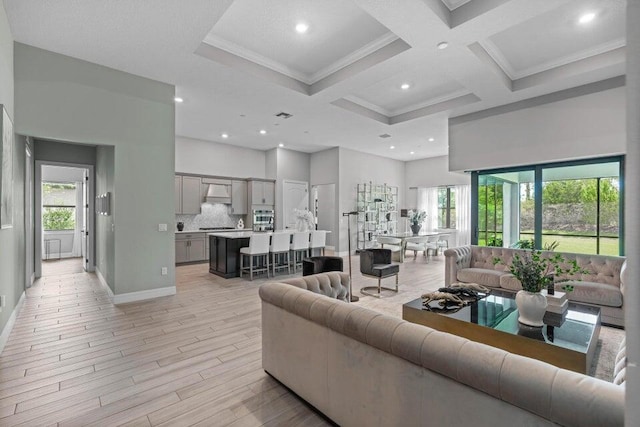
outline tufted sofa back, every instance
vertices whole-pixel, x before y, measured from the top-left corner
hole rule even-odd
[[[327,272],[284,280],[282,282],[299,288],[308,290],[315,293],[347,302],[349,301],[349,274],[340,272]]]
[[[555,279],[569,279],[602,283],[620,287],[620,273],[625,260],[624,257],[556,252],[542,251],[543,257],[551,257],[556,253],[562,255],[565,260],[570,261],[576,260],[579,267],[588,272],[583,274],[579,273],[572,275],[568,275],[560,276]],[[495,247],[471,246],[471,250],[470,267],[488,269],[502,271],[509,271],[507,266],[511,264],[514,253],[523,251],[518,249]],[[494,258],[499,258],[503,262],[496,264],[492,263]],[[565,269],[569,268],[570,264],[568,262],[561,265]]]

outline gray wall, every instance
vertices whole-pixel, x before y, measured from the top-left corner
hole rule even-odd
[[[404,205],[405,181],[405,162],[359,152],[339,147],[339,201],[337,214],[339,218],[339,238],[337,251],[345,254],[348,249],[347,235],[348,237],[347,219],[340,213],[356,210],[357,190],[357,185],[362,183],[385,184],[398,187],[399,195],[398,208]],[[356,248],[356,220],[352,216],[352,249]]]
[[[524,165],[580,158],[586,158],[624,153],[626,137],[625,88],[619,86],[623,79],[613,79],[515,104],[451,119],[449,129],[449,153],[450,171],[475,170],[517,165]]]
[[[246,178],[252,177],[257,178],[265,178],[265,152],[257,150],[225,144],[182,137],[175,137],[175,172],[209,175],[213,175]]]
[[[96,215],[95,227],[96,235],[96,268],[103,277],[113,292],[115,292],[115,233],[113,232],[114,218],[114,214],[108,216],[102,215]],[[114,193],[114,169],[115,151],[113,146],[98,146],[96,152],[96,167],[95,171],[96,179],[96,195],[104,194],[108,192]],[[112,212],[115,211],[114,201],[112,198]]]
[[[310,154],[310,188],[316,185],[334,184],[334,202],[329,204],[333,209],[332,218],[325,221],[331,224],[328,228],[331,232],[331,237],[327,239],[331,246],[334,246],[337,252],[337,243],[339,240],[339,221],[342,216],[338,210],[339,198],[339,148],[335,147],[330,149]]]
[[[283,194],[283,186],[284,180],[303,181],[309,184],[310,178],[310,154],[281,148],[275,149],[277,159],[276,168],[276,190],[275,195],[276,229],[284,229]],[[307,187],[310,191],[310,186]]]
[[[36,139],[34,139],[35,160],[58,162],[65,162],[83,164],[96,165],[96,150],[95,146],[84,145],[80,144],[72,144]]]
[[[37,138],[100,145],[113,145],[115,149],[114,157],[113,208],[115,257],[107,269],[114,269],[114,294],[122,294],[175,286],[175,249],[173,232],[158,232],[158,224],[174,224],[173,186],[175,165],[175,109],[173,98],[176,89],[172,86],[22,44],[16,43],[14,47],[15,73],[16,131]],[[161,276],[161,267],[168,267],[168,275]]]
[[[7,302],[0,315],[0,331],[3,331],[19,300],[25,285],[25,262],[24,215],[24,174],[25,152],[25,138],[16,137],[13,152],[13,228],[0,229],[0,295],[7,295]],[[4,8],[0,3],[0,104],[4,105],[10,118],[13,122],[15,132],[14,89],[14,75],[13,40]]]
[[[465,173],[449,171],[449,161],[448,156],[436,157],[411,161],[405,163],[405,186],[407,190],[405,199],[402,208],[417,208],[417,190],[410,187],[432,187],[443,186],[466,185],[470,185],[470,175]]]

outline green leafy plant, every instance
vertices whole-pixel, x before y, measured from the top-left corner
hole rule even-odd
[[[498,247],[502,247],[503,245],[503,240],[502,238],[498,238],[494,235],[493,234],[492,238],[487,241],[487,246]]]
[[[513,245],[514,248],[523,249],[527,249],[531,250],[535,248],[535,244],[533,239],[524,239],[520,240]],[[555,241],[543,244],[543,250],[548,251],[553,251],[559,246],[559,242]]]
[[[557,253],[550,255],[543,255],[542,251],[533,249],[526,249],[520,252],[514,254],[511,264],[507,266],[509,270],[521,283],[523,290],[534,293],[539,292],[554,282],[553,275],[559,276],[564,275],[574,275],[578,273],[589,273],[580,267],[579,267],[576,260],[567,260],[561,255]],[[493,258],[494,265],[502,263],[502,260],[498,258]],[[564,286],[563,290],[569,291],[573,290],[573,286]],[[568,264],[567,268],[562,267]]]
[[[75,227],[74,208],[45,208],[42,218],[43,220],[43,228],[48,231],[63,230],[73,230]]]
[[[408,213],[409,220],[412,225],[416,225],[421,224],[425,220],[427,216],[425,211],[415,210],[417,211],[411,210],[409,210]]]

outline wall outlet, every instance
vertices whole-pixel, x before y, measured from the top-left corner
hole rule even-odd
[[[167,230],[167,224],[158,224],[158,231],[161,232],[166,232]]]
[[[168,268],[166,267],[162,267],[161,270],[161,275],[166,276],[168,273]]]

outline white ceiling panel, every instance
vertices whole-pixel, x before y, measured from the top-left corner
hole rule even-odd
[[[235,0],[204,40],[207,43],[306,83],[311,84],[397,39],[392,32],[350,1],[336,0],[283,0],[279,1],[249,0]],[[299,22],[309,26],[305,34],[297,33],[296,26]]]
[[[625,19],[626,2],[617,0],[575,0],[559,8],[537,16],[494,35],[481,43],[493,58],[503,69],[512,80],[517,79],[609,51],[625,45]],[[588,13],[594,13],[595,17],[591,22],[584,24],[579,22],[580,17]]]
[[[442,1],[449,10],[452,11],[461,6],[465,4],[470,2],[472,0],[442,0]]]
[[[469,90],[459,83],[434,70],[432,66],[426,66],[415,68],[382,80],[353,94],[354,97],[372,106],[378,107],[377,111],[388,116],[398,115],[415,109],[441,102],[469,93]],[[410,88],[403,90],[401,84],[408,84]]]

